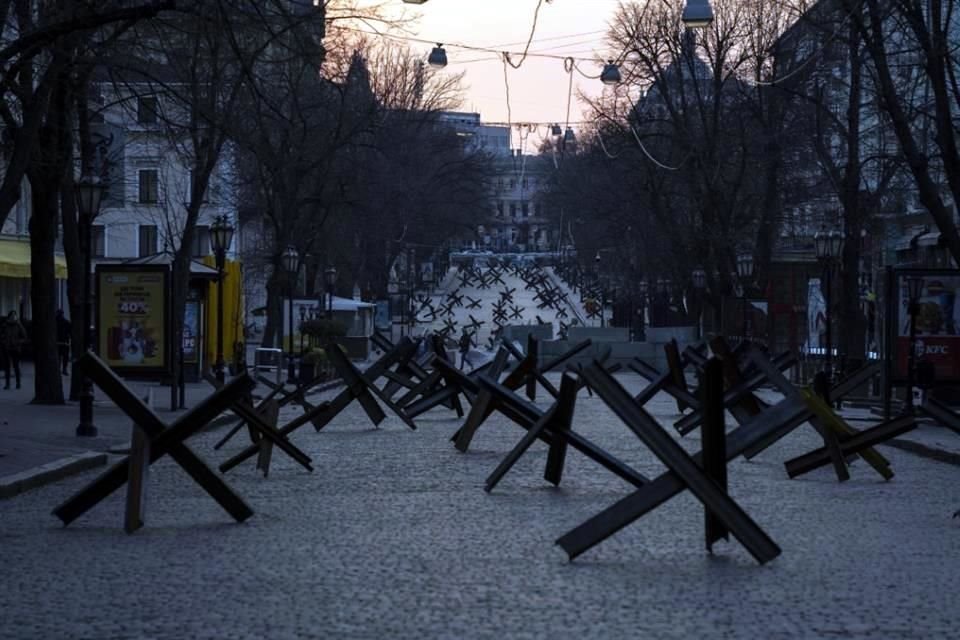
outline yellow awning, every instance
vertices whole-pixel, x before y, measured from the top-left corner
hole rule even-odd
[[[6,238],[0,240],[0,277],[27,279],[31,278],[30,269],[30,245],[28,240]],[[55,255],[55,277],[64,280],[67,276],[67,268],[65,258],[60,255]]]

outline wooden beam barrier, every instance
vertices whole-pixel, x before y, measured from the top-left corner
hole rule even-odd
[[[586,521],[558,539],[557,544],[566,551],[572,560],[688,488],[686,481],[675,469],[671,468],[647,485],[635,491]],[[800,398],[789,398],[773,406],[769,410],[731,432],[726,436],[726,461],[732,460],[740,455],[757,440],[790,429],[803,422],[806,408]],[[763,534],[752,530],[744,533],[750,537],[754,555],[761,563],[768,561],[780,553],[779,547]],[[691,457],[698,466],[703,464],[703,452]],[[629,412],[642,414],[642,409],[634,404],[634,408]],[[618,393],[629,398],[629,394],[621,387]],[[652,419],[640,418],[640,424],[649,423]],[[706,501],[712,508],[714,500],[709,496]],[[741,541],[736,529],[728,527]],[[621,396],[620,404],[630,407]],[[590,372],[599,377],[599,372],[595,369]],[[728,526],[727,520],[721,519],[721,523]]]
[[[217,475],[184,444],[187,439],[207,425],[253,388],[254,382],[246,373],[238,376],[206,398],[180,418],[168,426],[139,398],[125,384],[104,362],[91,352],[86,352],[78,361],[78,366],[139,428],[148,442],[138,447],[134,456],[123,459],[77,493],[54,509],[53,514],[68,525],[129,481],[131,477],[145,479],[140,469],[168,454],[205,491],[239,523],[253,515],[252,509]],[[128,516],[125,526],[135,531],[143,522],[141,492],[140,499],[127,500]]]
[[[559,441],[564,441],[571,447],[627,482],[639,488],[649,482],[647,478],[573,430],[561,427],[567,421],[564,414],[568,411],[572,412],[575,393],[581,388],[574,375],[568,373],[563,376],[568,386],[567,396],[562,404],[559,399],[550,410],[546,411],[524,399],[514,391],[486,376],[480,376],[480,384],[495,398],[497,410],[522,428],[529,430],[543,420],[549,421],[537,433],[537,437],[549,446],[554,453],[553,465],[561,464],[561,453],[565,453],[565,449],[556,446]],[[511,463],[488,478],[487,491],[492,490],[513,464]],[[544,478],[551,482],[560,480],[561,470],[552,465],[548,453],[548,465]],[[553,412],[552,416],[546,418],[547,412]],[[553,429],[554,425],[561,425],[560,429]]]
[[[762,372],[753,372],[738,384],[726,389],[723,399],[724,405],[738,421],[741,425],[750,419],[750,414],[740,409],[740,401],[747,395],[752,395],[753,391],[768,381],[766,376]],[[693,411],[680,419],[673,425],[681,435],[686,435],[699,427],[703,418],[698,409]],[[784,353],[774,359],[774,364],[778,370],[785,370],[796,363],[796,357],[789,353]]]
[[[458,451],[465,453],[468,449],[471,441],[477,430],[493,411],[492,396],[489,390],[481,387],[464,423],[452,438]],[[510,352],[504,348],[499,349],[487,374],[493,379],[498,379],[506,365]]]
[[[295,418],[281,428],[276,431],[278,435],[286,437],[304,425],[312,423],[318,432],[354,400],[353,390],[349,387],[336,396],[333,400],[321,403],[315,409]],[[394,364],[400,352],[400,344],[385,354],[361,375],[368,383],[377,380],[385,370]],[[246,448],[222,464],[218,467],[223,474],[260,453],[260,447],[258,442]]]
[[[704,419],[702,427],[702,467],[705,474],[714,481],[725,494],[728,489],[726,447],[725,410],[723,404],[723,366],[719,359],[711,358],[704,366],[701,388]],[[708,552],[712,553],[713,544],[721,539],[729,540],[729,530],[718,514],[706,506],[705,511],[705,545]]]

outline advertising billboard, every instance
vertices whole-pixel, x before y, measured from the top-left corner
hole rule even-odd
[[[904,379],[907,375],[907,367],[910,345],[910,318],[907,289],[907,275],[917,275],[922,277],[923,285],[917,306],[916,321],[916,340],[915,345],[917,361],[927,361],[933,364],[937,380],[960,380],[960,306],[957,302],[957,297],[960,292],[960,273],[922,272],[911,274],[898,272],[894,284],[897,302],[895,347],[896,351],[896,377]]]
[[[167,373],[170,365],[169,318],[169,282],[168,267],[161,265],[98,265],[96,270],[97,290],[96,345],[99,356],[120,375],[148,377]]]
[[[200,301],[196,299],[187,299],[185,309],[182,339],[183,359],[184,363],[197,363],[199,359],[200,317]]]

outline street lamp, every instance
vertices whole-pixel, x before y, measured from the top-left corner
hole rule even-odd
[[[828,389],[833,377],[832,364],[833,355],[832,340],[832,322],[831,318],[832,300],[832,278],[834,267],[838,264],[838,260],[842,253],[844,241],[843,234],[836,229],[827,231],[824,225],[814,236],[814,241],[816,256],[823,264],[824,272],[824,285],[826,318],[825,337],[826,358],[825,363],[826,384],[824,388]],[[829,398],[824,399],[829,403]]]
[[[598,250],[595,256],[594,261],[595,280],[596,286],[594,293],[599,299],[599,304],[600,322],[602,328],[604,325],[604,297],[603,288],[600,276],[601,252]]]
[[[612,60],[608,60],[607,64],[605,65],[600,77],[602,84],[609,86],[614,86],[620,84],[622,80],[622,77],[618,65]]]
[[[641,341],[645,341],[645,331],[646,313],[647,297],[649,288],[649,284],[646,278],[642,278],[638,284],[638,289],[640,301],[640,308],[638,309],[639,321],[639,337]]]
[[[919,306],[918,301],[922,294],[924,284],[924,278],[920,276],[910,276],[906,279],[909,304],[908,310],[910,321],[908,362],[908,378],[905,402],[904,413],[912,416],[914,412],[913,395],[913,388],[915,383],[916,369],[916,318]]]
[[[435,69],[441,69],[447,66],[448,62],[446,52],[442,44],[438,43],[432,50],[428,57],[428,64]]]
[[[713,20],[713,12],[709,0],[688,0],[682,14],[682,20],[688,28],[704,28],[710,25]]]
[[[696,292],[697,302],[697,318],[698,338],[702,340],[703,336],[703,328],[702,307],[703,295],[706,288],[706,271],[700,267],[696,267],[691,274],[692,283],[693,287]]]
[[[93,251],[92,232],[93,222],[99,212],[104,188],[97,176],[85,175],[75,184],[75,197],[79,213],[78,223],[84,257],[83,338],[83,349],[89,352],[93,347],[94,338],[93,334],[92,303],[93,286],[92,281],[92,255]],[[86,374],[82,374],[80,397],[80,421],[76,429],[76,436],[96,437],[98,432],[93,422],[93,406],[94,394],[92,381]]]
[[[302,358],[304,354],[304,326],[306,319],[307,308],[304,306],[300,306],[299,309],[300,323],[299,327],[300,339],[300,354]]]
[[[747,289],[754,276],[754,262],[752,253],[745,251],[737,255],[736,262],[737,274],[740,281],[741,288],[742,310],[743,322],[742,326],[743,330],[743,339],[746,340],[749,332],[747,297]]]
[[[209,230],[210,239],[215,258],[219,278],[217,288],[217,335],[215,373],[218,383],[222,385],[225,380],[225,365],[223,351],[223,304],[224,274],[226,252],[231,245],[235,229],[230,225],[227,215],[221,215],[216,218],[214,223]]]
[[[328,306],[328,316],[331,321],[333,318],[333,304],[334,288],[337,277],[337,271],[334,266],[330,266],[325,271],[324,275],[327,288]]]
[[[299,270],[299,255],[297,250],[293,245],[288,245],[282,256],[283,260],[283,265],[288,277],[289,289],[288,303],[289,321],[288,375],[288,383],[295,384],[295,379],[296,375],[293,348],[293,299],[295,291],[295,279]]]

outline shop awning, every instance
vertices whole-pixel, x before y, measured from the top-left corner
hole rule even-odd
[[[30,267],[30,245],[28,239],[0,238],[0,277],[27,279],[31,278]],[[55,255],[55,277],[64,280],[67,276],[67,268],[65,258],[61,255]]]
[[[124,260],[122,264],[166,265],[172,265],[173,255],[168,252],[161,252],[143,257]],[[219,273],[216,269],[196,260],[190,260],[190,279],[200,279],[215,280],[219,278]]]

